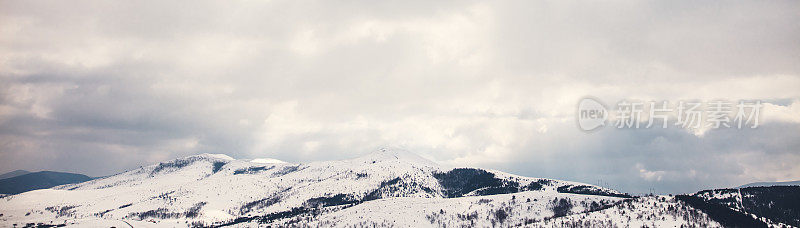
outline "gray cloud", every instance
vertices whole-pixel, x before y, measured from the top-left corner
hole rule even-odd
[[[392,2],[246,1],[233,4],[194,1],[114,2],[2,1],[0,11],[0,172],[16,169],[55,169],[105,175],[171,158],[204,152],[225,153],[238,158],[273,157],[294,162],[350,158],[384,145],[401,146],[446,165],[494,168],[528,176],[542,176],[595,183],[598,178],[625,191],[644,192],[651,186],[665,192],[692,191],[709,187],[725,187],[746,182],[800,179],[796,138],[800,103],[800,44],[799,3],[794,1],[674,2],[634,2],[596,3],[555,1],[535,2]],[[587,135],[574,126],[574,109],[579,97],[594,95],[610,103],[622,99],[662,100],[761,99],[776,105],[765,111],[765,124],[757,130],[714,130],[700,136],[678,129],[621,130],[607,129]]]

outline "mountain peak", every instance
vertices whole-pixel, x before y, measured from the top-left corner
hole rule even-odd
[[[274,163],[280,164],[287,163],[287,162],[278,159],[270,158],[257,158],[249,161],[249,162],[254,163],[275,164]]]
[[[235,159],[225,154],[218,154],[204,153],[202,154],[196,155],[194,156],[201,157],[210,158],[214,159],[227,160],[235,160]]]
[[[382,147],[374,151],[361,157],[357,158],[357,160],[361,160],[373,162],[394,161],[403,161],[413,163],[419,163],[432,166],[439,166],[434,162],[424,158],[416,154],[405,149],[399,148],[386,147]]]

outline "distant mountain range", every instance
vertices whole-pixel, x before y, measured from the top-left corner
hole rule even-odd
[[[95,227],[226,227],[384,227],[389,226],[412,227],[718,227],[738,227],[798,226],[800,187],[757,187],[710,190],[687,195],[634,197],[614,190],[577,182],[519,176],[498,171],[475,168],[445,168],[409,152],[395,149],[383,149],[364,156],[348,160],[315,162],[304,164],[285,163],[273,159],[239,160],[220,154],[202,154],[171,160],[106,177],[8,196],[0,201],[0,227],[69,225]]]
[[[33,190],[50,188],[58,185],[78,183],[93,179],[85,175],[70,173],[49,171],[31,172],[20,170],[19,170],[1,175],[9,178],[0,179],[0,194],[16,194]]]
[[[31,172],[24,170],[14,170],[16,171],[7,172],[9,173],[0,174],[0,179],[4,179],[14,177],[23,175],[31,173]]]
[[[787,181],[785,182],[758,182],[747,184],[741,186],[735,187],[737,188],[756,187],[761,187],[780,186],[800,186],[800,181]]]

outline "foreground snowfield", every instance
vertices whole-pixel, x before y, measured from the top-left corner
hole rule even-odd
[[[387,224],[411,227],[442,226],[448,227],[461,226],[471,227],[504,226],[515,226],[536,223],[554,215],[551,209],[554,199],[567,199],[575,206],[568,210],[572,213],[580,213],[590,210],[591,202],[602,202],[607,205],[613,204],[623,200],[616,197],[595,196],[572,194],[563,194],[547,191],[530,191],[521,193],[442,199],[396,198],[372,201],[322,216],[316,221],[309,223],[313,225],[332,226],[387,225]]]
[[[650,196],[648,197],[643,197],[623,202],[609,209],[588,213],[579,213],[567,216],[556,218],[544,224],[545,226],[560,227],[723,227],[717,222],[712,220],[703,212],[681,203],[671,196]]]
[[[23,226],[27,224],[62,224],[78,226],[123,227],[250,226],[351,226],[454,227],[527,226],[550,227],[573,226],[578,221],[593,221],[597,224],[611,224],[621,226],[719,226],[703,214],[668,197],[649,197],[632,199],[616,191],[576,182],[524,177],[482,169],[446,169],[407,151],[383,149],[366,156],[348,160],[295,164],[266,159],[251,162],[234,159],[224,155],[203,154],[174,160],[87,182],[28,192],[0,198],[0,227]]]

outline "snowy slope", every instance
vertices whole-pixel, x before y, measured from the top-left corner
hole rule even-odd
[[[411,198],[395,198],[372,201],[322,216],[318,219],[309,223],[312,227],[317,225],[328,226],[365,226],[390,224],[405,227],[424,227],[428,226],[465,227],[517,226],[537,223],[554,216],[553,208],[560,200],[564,199],[574,205],[567,209],[567,213],[581,213],[591,210],[594,202],[596,206],[605,205],[611,205],[621,202],[623,198],[588,195],[566,194],[549,191],[527,191],[518,193],[497,195],[431,199]]]
[[[390,225],[404,227],[514,227],[518,226],[539,227],[682,227],[723,227],[718,223],[712,220],[704,213],[667,196],[655,196],[632,199],[624,199],[613,197],[532,191],[519,193],[487,196],[427,200],[416,198],[397,198],[373,201],[342,210],[327,214],[313,221],[305,221],[312,226],[335,226],[342,227],[365,226],[369,227]],[[572,205],[565,216],[555,216],[553,208],[558,206],[564,199]],[[279,226],[298,224],[281,221],[272,224]]]
[[[31,223],[87,225],[94,224],[134,224],[138,226],[180,226],[195,225],[212,226],[221,225],[248,226],[261,224],[339,226],[373,224],[389,224],[401,226],[422,226],[461,225],[474,226],[547,224],[552,218],[603,210],[631,200],[619,192],[582,183],[518,176],[490,170],[468,168],[444,169],[436,164],[407,151],[382,149],[368,155],[350,160],[317,162],[305,164],[279,163],[259,163],[234,159],[224,155],[204,154],[177,159],[82,183],[58,186],[52,189],[32,191],[0,199],[0,227]]]
[[[703,212],[685,204],[671,196],[647,196],[625,201],[608,209],[587,213],[570,215],[545,221],[536,225],[542,227],[724,227]]]
[[[753,187],[725,189],[704,190],[687,196],[679,196],[694,203],[708,211],[712,211],[720,218],[719,220],[731,221],[735,220],[739,224],[746,223],[752,226],[763,226],[765,225],[777,227],[796,227],[800,226],[800,186],[771,186],[767,187]]]
[[[248,162],[255,163],[262,163],[266,164],[275,163],[288,163],[286,162],[281,160],[270,158],[260,158],[256,159],[253,159]]]

